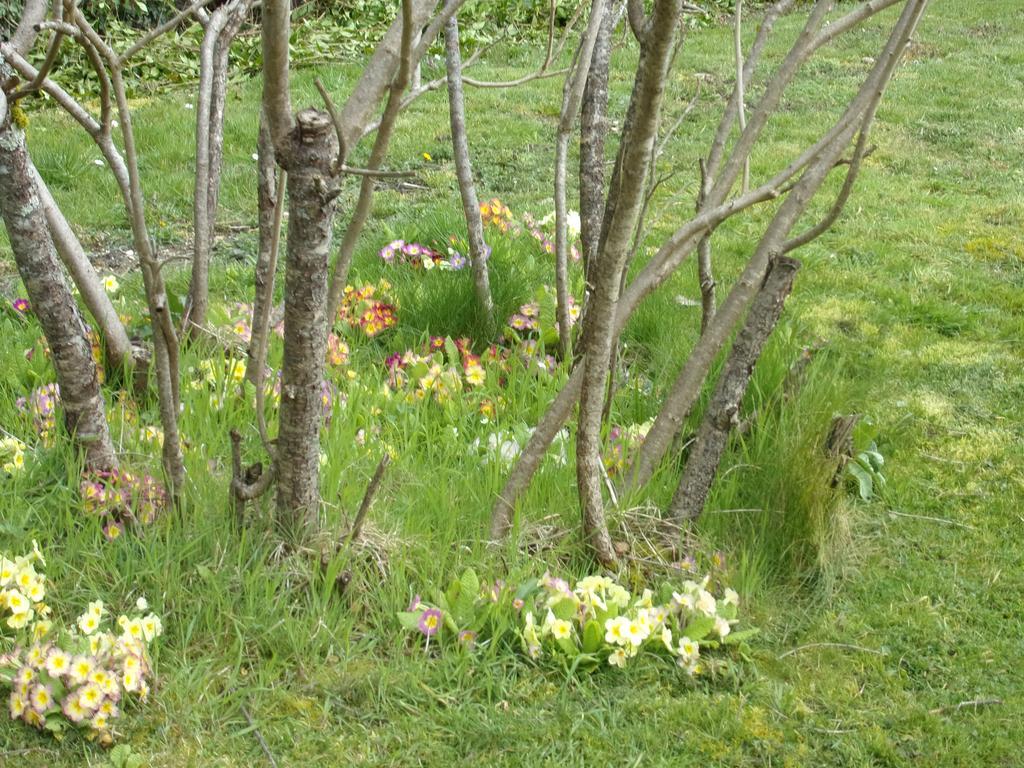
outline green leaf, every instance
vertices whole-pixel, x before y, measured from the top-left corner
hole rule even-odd
[[[692,619],[682,632],[683,636],[688,637],[692,640],[699,641],[708,635],[714,627],[714,617],[702,616]]]
[[[851,462],[848,466],[849,473],[857,480],[859,489],[859,496],[865,501],[870,500],[874,494],[874,484],[871,474],[862,466],[856,462]]]
[[[420,622],[421,612],[397,612],[397,617],[402,627],[408,630],[418,630],[419,620]]]
[[[479,592],[479,581],[473,569],[466,569],[458,583],[458,593],[455,599],[451,604],[455,615],[455,619],[460,626],[466,626],[471,622],[475,613],[474,609],[477,596]]]
[[[760,633],[760,629],[756,628],[752,628],[736,632],[733,632],[726,636],[722,641],[722,645],[737,645]]]
[[[591,654],[596,652],[600,647],[602,639],[602,627],[596,620],[591,620],[586,623],[584,629],[582,647],[584,653]]]
[[[444,343],[446,354],[450,363],[455,364],[459,363],[461,360],[461,356],[456,346],[450,337],[445,337]]]
[[[577,612],[576,604],[571,600],[563,597],[549,607],[556,618],[568,621],[572,621],[576,618]]]
[[[576,657],[580,651],[575,642],[572,638],[556,638],[556,643],[561,650],[568,656],[572,658]]]

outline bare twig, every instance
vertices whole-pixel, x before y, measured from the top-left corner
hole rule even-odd
[[[385,452],[377,466],[375,471],[368,485],[348,537],[348,541],[350,545],[358,541],[366,518],[382,480],[385,472],[391,461],[390,455]]]
[[[240,707],[242,713],[255,736],[260,746],[272,768],[278,768],[278,765],[267,743],[245,705],[243,703]]]
[[[950,711],[957,712],[966,708],[972,708],[976,709],[980,707],[1000,705],[1004,703],[1002,699],[996,698],[979,698],[965,701],[962,701],[955,705],[950,705],[929,710],[929,714],[943,714]]]
[[[831,642],[815,642],[793,648],[777,656],[778,661],[787,657],[808,650],[822,648],[826,648],[848,650],[867,653],[877,655],[885,655],[885,651],[865,647],[852,644]]]

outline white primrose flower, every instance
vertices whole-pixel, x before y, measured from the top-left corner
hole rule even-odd
[[[721,617],[715,617],[713,630],[719,637],[723,639],[730,633],[731,629],[729,622]]]
[[[730,605],[739,606],[739,596],[737,592],[729,587],[724,590],[724,597],[722,601],[724,605]]]
[[[695,606],[698,611],[708,616],[714,616],[717,609],[717,602],[711,593],[703,589],[698,594]]]

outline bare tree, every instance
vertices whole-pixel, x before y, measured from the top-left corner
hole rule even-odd
[[[66,426],[83,455],[86,468],[93,470],[114,470],[118,463],[110,437],[98,375],[84,323],[64,276],[52,239],[26,147],[24,135],[9,107],[6,90],[0,90],[0,208],[20,275],[25,285],[34,313],[38,317],[50,348],[59,388]],[[0,81],[9,81],[7,67],[0,63]]]
[[[754,72],[775,20],[794,3],[782,0],[768,10],[719,124],[704,170],[714,182],[700,189],[704,198],[696,215],[671,235],[619,295],[619,286],[629,252],[624,243],[636,222],[636,202],[645,183],[643,158],[648,157],[661,98],[656,81],[664,82],[664,66],[681,4],[658,1],[648,18],[640,1],[628,3],[629,21],[641,44],[640,65],[606,205],[602,234],[593,270],[591,306],[584,315],[580,361],[533,433],[495,503],[490,534],[498,539],[509,531],[516,500],[529,483],[551,441],[580,401],[577,474],[587,538],[601,562],[614,561],[614,551],[603,518],[600,477],[600,399],[604,391],[610,349],[639,303],[673,274],[701,240],[727,219],[763,202],[784,197],[742,274],[687,359],[634,465],[633,480],[638,485],[645,483],[664,454],[684,416],[701,391],[713,360],[753,302],[773,258],[816,237],[838,216],[863,153],[863,139],[900,57],[928,0],[867,0],[826,26],[824,21],[833,4],[828,0],[818,0],[808,15],[807,23],[772,76],[728,154],[724,150],[740,109],[739,91]],[[761,185],[730,198],[731,191],[770,117],[776,112],[784,91],[802,65],[814,52],[886,8],[902,3],[903,9],[873,67],[844,112],[824,135]],[[842,193],[823,221],[796,238],[789,235],[830,172],[844,163],[841,155],[856,135],[860,136]]]
[[[190,286],[183,325],[187,334],[192,335],[205,325],[209,303],[209,269],[214,240],[223,153],[223,136],[230,46],[255,0],[230,0],[209,13],[199,9],[196,14],[205,29],[200,49],[200,72],[196,108],[196,167],[193,203],[193,257]]]
[[[382,38],[344,107],[336,109],[325,88],[318,84],[328,112],[310,109],[292,115],[289,76],[290,3],[278,0],[263,3],[263,114],[276,161],[286,173],[289,214],[285,278],[284,354],[282,366],[282,399],[272,474],[276,476],[278,520],[293,541],[302,542],[319,526],[319,437],[323,414],[323,375],[328,320],[336,311],[328,290],[328,262],[336,200],[344,174],[361,175],[364,185],[379,175],[393,124],[401,107],[401,94],[408,83],[413,66],[461,4],[460,0],[448,0],[435,14],[435,0],[403,0],[401,14]],[[370,160],[370,169],[355,169],[345,164],[349,151],[364,133],[374,107],[386,93],[388,101]],[[345,239],[353,248],[365,222],[370,194],[362,192]],[[344,242],[334,276],[334,284],[348,267]],[[248,493],[236,476],[236,493]],[[412,45],[417,30],[423,30],[418,44]]]
[[[473,177],[466,126],[465,108],[462,84],[462,65],[457,16],[452,16],[445,28],[445,39],[450,120],[456,170],[468,233],[469,254],[478,306],[486,319],[489,337],[496,331],[493,300],[490,287],[487,263],[488,252],[484,237],[483,224]]]
[[[53,32],[45,61],[37,71],[12,45],[0,44],[0,52],[6,61],[27,83],[20,92],[40,90],[46,93],[88,133],[101,152],[116,181],[124,202],[142,274],[153,337],[153,360],[163,432],[163,466],[172,496],[177,496],[185,479],[178,423],[180,407],[179,344],[170,311],[162,271],[166,262],[159,259],[155,243],[148,232],[146,205],[138,164],[138,152],[123,74],[128,62],[154,40],[187,20],[210,0],[196,0],[163,24],[143,34],[121,53],[116,52],[96,31],[74,2],[54,3],[54,19],[36,23],[34,28]],[[99,83],[99,113],[96,117],[49,77],[60,41],[66,37],[72,39],[82,47]],[[119,149],[113,138],[114,127],[119,129],[123,150]]]

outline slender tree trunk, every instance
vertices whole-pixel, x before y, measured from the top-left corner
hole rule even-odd
[[[487,248],[484,238],[483,225],[473,175],[466,128],[465,111],[462,78],[462,67],[457,16],[452,16],[445,28],[445,38],[450,119],[455,164],[464,213],[467,225],[470,259],[478,305],[486,320],[489,338],[497,331],[487,265]]]
[[[708,232],[700,240],[697,247],[698,275],[701,298],[701,333],[703,334],[713,319],[717,308],[715,292],[716,284],[714,279],[711,246],[712,233]],[[707,168],[707,164],[702,161],[700,165],[701,177],[701,186],[697,201],[697,214],[703,210],[711,189],[711,181]]]
[[[80,242],[54,200],[47,186],[33,165],[30,170],[37,187],[55,248],[77,287],[87,308],[98,326],[104,345],[107,362],[113,368],[121,369],[133,362],[133,349],[125,328],[100,279],[84,251]]]
[[[581,107],[581,129],[579,175],[580,213],[580,238],[582,259],[589,284],[589,266],[598,249],[605,195],[605,179],[604,162],[605,142],[608,130],[607,113],[609,98],[609,69],[611,54],[611,38],[616,14],[608,12],[602,22],[594,48]]]
[[[382,167],[398,116],[403,107],[402,97],[411,76],[413,31],[420,22],[415,19],[413,5],[407,2],[403,4],[402,19],[399,34],[400,40],[397,70],[387,89],[388,97],[377,131],[367,166],[370,170],[378,170]],[[328,299],[328,317],[333,321],[338,311],[354,253],[370,213],[376,180],[368,174],[362,178],[359,195],[334,263],[330,279]],[[346,111],[352,107],[352,98],[346,105]],[[388,35],[393,35],[394,24]],[[361,125],[358,136],[362,135]]]
[[[230,45],[237,33],[251,4],[251,0],[233,0],[209,14],[200,49],[200,76],[196,109],[196,168],[193,206],[194,222],[193,262],[185,327],[189,336],[193,337],[205,326],[209,305],[209,268],[214,244],[223,155],[223,135]]]
[[[583,32],[574,63],[564,84],[562,104],[556,140],[554,180],[556,289],[557,304],[556,309],[560,355],[563,360],[570,360],[572,356],[572,332],[569,309],[569,295],[567,211],[567,199],[566,182],[569,145],[574,125],[580,112],[594,52],[604,19],[608,14],[607,0],[593,0],[587,28]]]
[[[86,468],[93,470],[113,470],[118,464],[110,436],[96,368],[82,318],[63,274],[51,236],[21,129],[14,125],[7,107],[6,95],[0,92],[0,207],[18,269],[27,291],[33,310],[43,328],[56,372],[67,429],[82,452]]]
[[[265,117],[261,110],[257,151],[258,251],[255,269],[255,289],[249,348],[249,362],[246,373],[247,379],[254,384],[262,380],[267,357],[269,320],[273,304],[273,288],[276,275],[276,255],[281,222],[276,221],[275,212],[278,201],[277,165],[273,145]]]
[[[781,256],[771,264],[768,274],[752,305],[714,390],[688,459],[678,488],[669,508],[669,516],[678,523],[696,520],[702,512],[732,431],[739,422],[740,408],[754,370],[766,343],[781,316],[785,300],[791,291],[800,261]]]
[[[602,454],[601,423],[612,345],[615,340],[614,323],[622,277],[643,199],[644,182],[657,135],[657,127],[681,4],[679,0],[656,0],[648,35],[641,45],[641,57],[628,120],[620,148],[618,166],[620,183],[616,207],[592,270],[593,291],[590,298],[582,344],[584,374],[580,400],[579,428],[577,436],[577,482],[582,508],[585,534],[599,560],[607,565],[617,560],[604,519],[602,492]]]
[[[277,449],[278,477],[277,504],[281,524],[295,541],[301,541],[318,528],[320,431],[324,416],[323,391],[327,328],[327,278],[337,186],[333,167],[338,153],[338,146],[330,119],[325,113],[309,108],[296,116],[296,127],[288,136],[287,154],[278,158],[288,173],[289,220],[285,280],[284,357],[282,369],[282,391]]]

